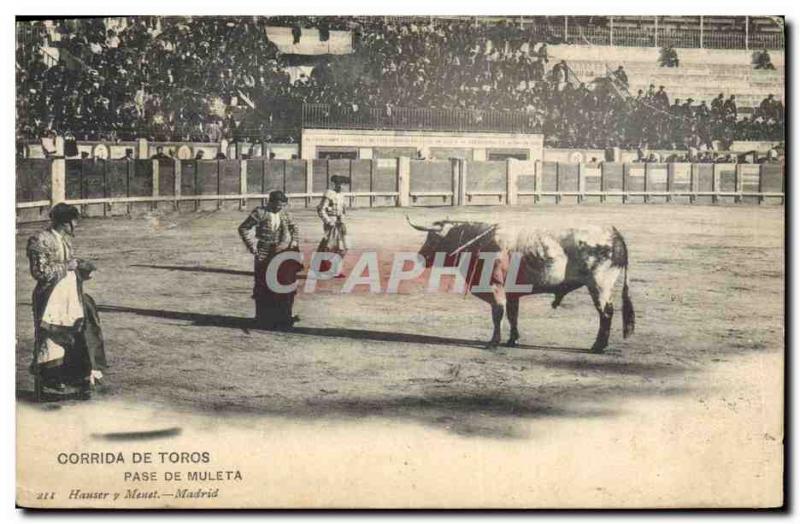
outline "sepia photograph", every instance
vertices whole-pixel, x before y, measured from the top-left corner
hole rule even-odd
[[[314,15],[226,14],[168,15],[15,16],[15,201],[13,302],[17,508],[44,509],[780,509],[786,504],[784,454],[786,317],[786,18],[782,15]]]

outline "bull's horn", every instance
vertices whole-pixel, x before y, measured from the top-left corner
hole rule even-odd
[[[425,232],[440,231],[443,227],[443,226],[438,228],[434,227],[426,227],[417,225],[412,222],[410,218],[406,214],[406,218],[410,226],[417,230]]]

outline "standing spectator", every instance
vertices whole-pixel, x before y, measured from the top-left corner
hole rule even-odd
[[[713,117],[717,118],[721,118],[723,114],[723,107],[725,102],[723,93],[719,93],[717,97],[711,102],[711,113]]]
[[[565,60],[562,60],[554,66],[551,73],[552,77],[553,84],[556,86],[556,90],[559,91],[563,90],[565,85],[568,81],[568,67]]]
[[[546,65],[549,61],[547,43],[542,43],[537,52],[537,57]]]
[[[536,82],[543,80],[545,72],[545,60],[540,57],[532,64],[531,71],[531,76],[533,81]],[[530,82],[526,87],[530,88]]]
[[[656,93],[653,98],[654,105],[661,110],[667,110],[669,106],[669,99],[667,93],[665,92],[665,88],[662,84]]]
[[[152,155],[151,159],[163,160],[171,158],[170,157],[163,153],[163,146],[157,146],[156,150],[156,154]]]
[[[627,90],[629,83],[627,74],[626,74],[622,65],[619,65],[617,70],[613,74],[614,77],[618,85],[622,86],[626,90]]]
[[[324,16],[318,25],[319,36],[320,42],[327,42],[330,38],[330,28]]]
[[[737,108],[735,100],[735,95],[731,95],[728,100],[726,100],[722,108],[723,116],[726,120],[731,120],[736,121],[738,115]]]

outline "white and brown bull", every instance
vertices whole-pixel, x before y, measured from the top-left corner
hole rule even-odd
[[[424,259],[427,267],[432,267],[434,263],[446,266],[458,266],[464,253],[470,253],[470,262],[467,266],[466,285],[472,294],[491,305],[494,330],[488,346],[493,347],[501,342],[501,320],[506,313],[511,329],[507,345],[515,346],[519,338],[518,328],[519,300],[524,295],[550,293],[556,295],[551,306],[556,308],[566,294],[586,285],[599,316],[599,329],[592,350],[601,353],[608,344],[613,313],[612,292],[621,271],[625,274],[622,295],[623,336],[627,338],[634,331],[635,314],[630,297],[628,281],[628,253],[624,239],[615,227],[603,228],[569,229],[556,233],[541,230],[505,228],[493,224],[445,220],[436,222],[429,226],[414,225],[409,219],[409,224],[417,230],[427,232],[427,238],[419,253]],[[484,285],[489,271],[483,272],[481,257],[493,256],[489,286]],[[507,280],[516,272],[513,283]]]

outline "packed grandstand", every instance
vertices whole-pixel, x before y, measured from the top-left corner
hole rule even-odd
[[[26,20],[17,22],[17,137],[24,142],[52,134],[86,140],[133,140],[216,142],[222,139],[298,143],[304,119],[365,123],[376,128],[433,125],[438,113],[462,119],[467,127],[482,130],[491,121],[506,125],[507,130],[543,133],[547,147],[600,148],[712,149],[715,140],[725,144],[735,140],[783,141],[784,131],[783,93],[771,93],[744,108],[722,80],[709,100],[679,99],[659,85],[634,86],[636,73],[615,63],[591,78],[575,72],[576,65],[551,55],[552,46],[640,45],[660,48],[660,67],[681,69],[682,46],[703,47],[704,29],[693,28],[698,17],[671,18],[678,29],[670,30],[667,19],[651,28],[631,17],[616,22],[606,17],[499,17],[486,19],[418,17],[119,17],[102,19]],[[706,47],[732,47],[753,55],[751,70],[774,70],[769,51],[783,50],[783,30],[780,19],[750,19],[731,17],[731,36],[745,35],[749,40],[713,40],[721,32],[705,27]],[[301,46],[291,49],[270,40],[270,27],[289,28],[293,44],[302,43],[312,29],[318,42],[330,39],[332,32],[346,31],[349,44],[344,52],[303,53]],[[412,111],[429,111],[425,119]],[[417,115],[403,121],[397,115]]]

